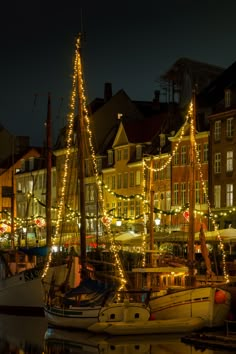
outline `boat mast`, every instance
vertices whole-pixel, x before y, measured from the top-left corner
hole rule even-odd
[[[196,279],[194,272],[195,260],[195,250],[194,246],[195,236],[195,216],[194,212],[195,206],[195,152],[195,143],[196,121],[196,109],[195,94],[195,90],[193,93],[192,111],[190,115],[190,180],[189,203],[189,226],[188,249],[188,259],[189,273],[188,286],[194,286]]]
[[[48,103],[47,110],[46,131],[46,155],[47,165],[46,186],[46,243],[49,248],[51,245],[51,228],[52,230],[51,223],[51,179],[52,157],[52,143],[51,122],[51,100],[50,93],[48,93]]]
[[[80,251],[81,273],[81,280],[83,280],[87,277],[86,256],[86,225],[85,202],[85,191],[84,187],[85,167],[85,150],[84,152],[85,144],[84,137],[86,133],[85,132],[84,112],[83,107],[83,96],[84,92],[82,76],[81,59],[81,35],[78,36],[77,43],[77,66],[78,98],[78,114],[77,131],[78,153],[78,159],[79,167],[78,171],[79,183],[79,191],[80,213]]]

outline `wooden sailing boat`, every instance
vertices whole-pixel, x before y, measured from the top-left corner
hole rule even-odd
[[[223,326],[230,310],[231,297],[230,292],[219,287],[215,287],[210,285],[202,286],[197,286],[196,282],[195,265],[195,257],[194,238],[195,234],[194,225],[195,193],[195,166],[196,162],[195,153],[195,118],[196,114],[195,109],[195,94],[194,96],[193,102],[191,102],[189,113],[190,119],[190,184],[189,207],[189,225],[188,248],[188,274],[186,278],[186,286],[184,289],[177,291],[173,291],[162,296],[158,294],[154,294],[150,300],[149,304],[153,315],[160,320],[167,320],[175,318],[188,317],[199,317],[203,319],[205,327],[216,327]],[[201,228],[200,235],[202,247],[204,242],[203,231]],[[204,248],[203,253],[205,260],[207,261],[207,257],[206,248]],[[209,261],[208,264],[208,270],[209,268]]]

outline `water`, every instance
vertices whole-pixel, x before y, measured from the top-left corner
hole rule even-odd
[[[182,343],[179,335],[154,335],[132,336],[120,336],[96,335],[83,331],[67,331],[56,329],[52,329],[47,327],[46,319],[42,317],[27,317],[0,315],[0,354],[16,353],[35,354],[61,354],[74,353],[87,354],[91,353],[104,354],[139,354],[198,354],[203,351],[206,354],[229,354],[233,351],[207,349],[203,350],[196,349],[193,346]]]

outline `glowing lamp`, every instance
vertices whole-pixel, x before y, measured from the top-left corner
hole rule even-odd
[[[226,293],[222,290],[218,290],[217,292],[216,290],[215,297],[215,303],[218,304],[222,304],[226,302]]]

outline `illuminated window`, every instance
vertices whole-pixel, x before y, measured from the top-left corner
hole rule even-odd
[[[233,171],[233,151],[227,151],[227,155],[226,166],[226,171],[228,172]]]
[[[136,171],[136,186],[140,185],[141,183],[141,171]]]
[[[226,206],[228,207],[232,207],[233,205],[233,184],[226,184]]]
[[[220,173],[221,171],[221,153],[215,153],[214,164],[214,172],[216,173]]]
[[[136,158],[137,160],[141,160],[142,156],[142,146],[141,145],[137,145],[136,148]]]
[[[215,208],[220,208],[221,206],[221,186],[219,185],[215,185],[214,188],[214,200]]]
[[[138,200],[136,200],[135,205],[135,216],[138,217],[140,216],[140,201]]]
[[[182,146],[181,149],[181,163],[182,165],[186,165],[187,161],[186,148],[186,146]]]
[[[215,121],[214,133],[214,137],[215,141],[219,141],[221,137],[221,121],[219,120],[217,121]]]
[[[122,157],[122,152],[120,148],[118,151],[117,149],[117,161],[120,161]]]
[[[204,143],[203,150],[203,162],[208,162],[208,143]]]
[[[174,160],[173,163],[174,165],[178,165],[179,163],[179,152],[177,151],[174,156]]]
[[[184,182],[182,183],[181,184],[181,205],[185,205],[186,203],[186,183]]]
[[[233,118],[228,118],[226,121],[226,135],[228,138],[232,138],[233,136]]]
[[[113,152],[114,151],[110,150],[108,152],[108,165],[112,165],[113,163]]]
[[[174,205],[178,205],[178,196],[179,190],[178,187],[179,189],[178,183],[174,183]]]
[[[123,206],[123,214],[124,218],[127,218],[128,216],[128,201],[124,201]]]
[[[227,89],[226,91],[225,89],[225,107],[230,107],[231,103],[231,90]]]
[[[131,200],[130,203],[130,217],[134,217],[134,200]]]

